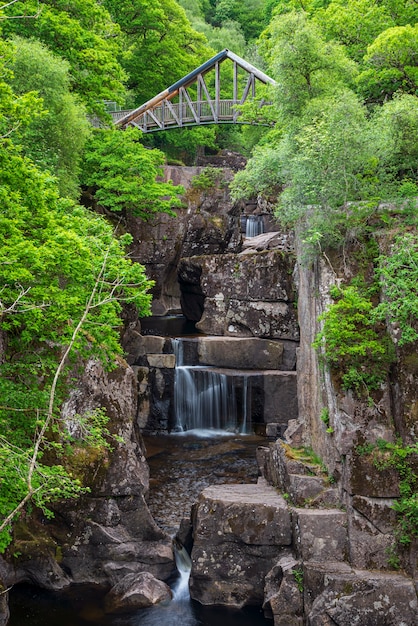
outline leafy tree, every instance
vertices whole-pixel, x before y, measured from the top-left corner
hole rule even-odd
[[[87,120],[85,109],[70,90],[69,64],[49,51],[44,45],[37,41],[18,38],[14,40],[15,54],[12,66],[13,72],[11,82],[14,92],[20,96],[29,91],[36,91],[42,98],[44,109],[43,114],[34,118],[24,132],[20,133],[19,140],[24,153],[40,166],[47,168],[58,177],[60,193],[75,198],[78,193],[79,162],[85,141],[90,131],[90,126]]]
[[[40,104],[34,93],[16,96],[4,79],[11,77],[4,65],[10,57],[10,45],[0,42],[3,57],[0,61],[0,126],[3,133],[0,139],[0,332],[2,343],[0,366],[0,551],[4,551],[11,539],[11,525],[14,519],[31,504],[38,506],[46,516],[51,516],[50,504],[60,498],[75,497],[87,489],[72,474],[71,457],[83,446],[93,449],[97,459],[109,444],[107,438],[106,416],[102,414],[83,418],[83,431],[86,436],[77,442],[71,439],[59,415],[59,407],[66,392],[71,352],[74,358],[99,358],[110,368],[121,351],[119,337],[122,303],[126,301],[136,306],[140,315],[149,313],[151,284],[146,278],[143,267],[126,259],[125,250],[132,238],[128,235],[119,240],[114,237],[111,226],[101,218],[76,205],[69,199],[60,197],[55,179],[47,172],[43,172],[11,142],[18,139]]]
[[[204,36],[192,28],[183,9],[173,0],[105,0],[104,5],[109,11],[126,36],[126,47],[124,55],[119,58],[129,77],[129,87],[133,92],[138,106],[165,89],[212,55],[206,44]]]
[[[14,94],[10,84],[12,77],[12,73],[8,67],[12,63],[14,51],[13,47],[7,42],[0,40],[0,68],[1,72],[0,79],[0,140],[12,135],[19,136],[31,121],[42,114],[42,101],[34,91],[18,95]]]
[[[399,94],[392,100],[386,103],[377,110],[372,120],[371,143],[374,147],[375,154],[379,159],[382,178],[382,183],[389,184],[392,191],[396,196],[396,190],[403,181],[413,181],[418,182],[418,147],[416,139],[418,135],[418,97],[406,94]],[[391,183],[395,183],[394,187]]]
[[[367,48],[382,31],[396,24],[383,5],[372,0],[333,0],[325,10],[316,11],[313,19],[322,27],[328,38],[344,44],[347,54],[352,58],[360,62],[366,53]]]
[[[418,20],[418,7],[415,0],[405,0],[401,2],[398,0],[382,0],[382,4],[388,13],[390,14],[396,25],[403,26],[410,24],[415,24]]]
[[[180,129],[173,129],[165,133],[150,133],[144,136],[142,141],[144,145],[147,145],[162,150],[169,160],[179,160],[187,165],[193,165],[198,154],[203,152],[205,148],[212,149],[216,148],[216,126],[197,126],[193,127]]]
[[[408,26],[389,28],[381,33],[368,48],[365,58],[366,68],[359,76],[358,83],[361,92],[370,102],[382,103],[399,91],[416,95],[418,90],[418,70],[417,66],[418,46],[418,25]]]
[[[124,84],[125,75],[117,60],[121,44],[120,29],[111,19],[103,4],[92,0],[75,0],[69,3],[63,0],[46,0],[42,3],[40,12],[38,0],[22,0],[5,8],[5,16],[12,18],[19,15],[36,15],[36,19],[3,19],[2,28],[5,36],[18,35],[22,37],[38,39],[59,56],[67,60],[70,65],[72,87],[86,105],[90,111],[102,111],[100,100],[120,100],[125,92]]]
[[[130,241],[129,236],[119,241],[113,237],[112,228],[101,219],[59,197],[55,182],[15,150],[9,140],[3,140],[0,150],[0,166],[2,173],[0,192],[2,210],[0,218],[0,333],[7,333],[7,348],[0,365],[0,395],[2,399],[0,410],[0,455],[4,462],[1,469],[2,487],[0,502],[0,515],[6,517],[28,496],[49,515],[48,503],[58,498],[75,496],[82,491],[82,486],[70,476],[67,462],[61,456],[66,437],[65,428],[60,422],[58,408],[63,399],[64,388],[54,377],[65,348],[71,345],[79,357],[97,357],[110,364],[121,350],[118,329],[121,325],[121,303],[125,301],[134,303],[142,315],[149,311],[150,296],[147,292],[151,285],[139,264],[133,264],[125,258],[124,248]],[[0,548],[4,548],[10,539],[9,530],[6,526],[0,537]],[[43,431],[41,450],[34,450],[34,442],[39,431]],[[49,450],[48,461],[42,461],[42,454]],[[50,395],[54,384],[53,403]],[[87,300],[90,307],[85,315]],[[77,325],[82,320],[82,331]],[[65,374],[64,363],[60,371]]]
[[[275,17],[263,35],[262,49],[268,60],[272,75],[277,80],[276,97],[279,119],[296,119],[310,100],[339,90],[345,85],[352,83],[356,69],[354,64],[346,56],[341,46],[325,41],[318,27],[308,20],[307,14],[298,11]]]
[[[212,25],[205,22],[201,18],[191,19],[194,28],[199,32],[205,35],[209,46],[214,52],[218,52],[226,48],[232,51],[240,56],[244,56],[246,51],[246,42],[244,34],[240,24],[235,21],[225,21],[218,27]]]
[[[282,134],[272,130],[266,137],[265,140],[256,145],[245,169],[237,172],[230,186],[233,199],[247,199],[252,196],[268,196],[283,185],[285,178],[286,167],[283,161],[283,156],[280,150],[280,141],[282,138]]]
[[[330,210],[336,210],[349,201],[360,200],[374,194],[373,162],[367,139],[367,122],[364,109],[353,92],[343,92],[325,100],[313,101],[309,110],[310,120],[286,143],[284,160],[288,166],[289,177],[288,184],[280,199],[280,214],[284,217],[304,214],[309,206],[317,206],[323,221],[331,221]],[[368,170],[372,167],[372,177]]]
[[[173,186],[172,181],[165,183],[156,180],[165,161],[163,153],[157,150],[149,150],[140,143],[141,133],[137,128],[129,128],[123,132],[117,129],[107,130],[95,130],[87,145],[83,167],[82,184],[88,188],[95,202],[107,210],[124,214],[128,213],[146,219],[156,212],[170,212],[173,206],[179,205],[178,195],[182,188]]]
[[[233,21],[238,23],[241,27],[247,41],[253,40],[259,35],[266,24],[264,21],[264,9],[262,0],[217,0],[213,22],[217,26],[223,25],[227,22]]]

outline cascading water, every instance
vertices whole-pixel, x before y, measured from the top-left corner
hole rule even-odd
[[[191,570],[191,559],[185,548],[176,542],[173,542],[173,549],[177,568],[179,575],[179,577],[172,589],[173,595],[173,600],[178,602],[190,599],[189,588],[189,581]]]
[[[248,397],[249,393],[248,376],[242,372],[238,373],[234,370],[227,374],[211,367],[185,365],[183,343],[181,338],[171,340],[176,360],[174,398],[177,431],[194,430],[226,430],[244,433],[249,432],[251,424]],[[241,411],[238,410],[237,399],[241,394]]]
[[[254,237],[263,233],[264,233],[264,221],[262,216],[251,215],[247,217],[246,224],[246,228],[245,235],[247,238]]]

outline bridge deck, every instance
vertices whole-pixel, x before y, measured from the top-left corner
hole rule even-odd
[[[241,104],[238,100],[227,100],[195,101],[179,103],[162,104],[149,111],[144,112],[139,118],[131,123],[145,132],[151,132],[154,130],[161,130],[178,127],[216,123],[239,123],[239,117],[240,113],[236,107]],[[117,111],[111,113],[114,123],[116,124],[127,115],[130,111]]]

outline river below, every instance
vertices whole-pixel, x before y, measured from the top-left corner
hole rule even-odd
[[[158,525],[170,535],[175,535],[183,518],[189,518],[191,506],[197,499],[200,492],[209,485],[231,483],[255,483],[257,479],[256,448],[266,440],[259,436],[187,431],[189,432],[164,436],[150,436],[144,438],[150,470],[150,485],[148,505]],[[240,611],[207,607],[190,600],[187,592],[179,592],[179,585],[184,583],[181,577],[172,584],[174,598],[170,603],[118,616],[104,614],[103,606],[103,591],[94,587],[76,586],[59,593],[55,593],[25,585],[15,587],[10,594],[11,617],[8,626],[271,626],[272,621],[266,620],[260,608],[250,607]]]

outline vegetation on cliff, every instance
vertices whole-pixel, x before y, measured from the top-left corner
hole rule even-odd
[[[252,155],[245,170],[236,175],[232,188],[235,199],[278,192],[277,217],[284,224],[301,228],[308,257],[349,244],[367,256],[360,280],[336,287],[317,344],[325,347],[325,360],[345,387],[360,395],[374,392],[390,371],[394,350],[384,327],[391,326],[399,347],[417,341],[417,281],[418,109],[418,4],[411,2],[363,0],[244,0],[162,0],[106,1],[16,0],[0,6],[2,37],[0,44],[0,226],[0,427],[0,515],[7,520],[1,535],[0,550],[10,541],[10,522],[31,500],[48,514],[48,502],[82,492],[84,486],[72,478],[63,451],[69,442],[58,412],[64,394],[65,368],[71,364],[67,347],[79,356],[101,358],[110,366],[119,352],[122,302],[135,303],[141,316],[148,312],[150,284],[141,267],[126,256],[130,236],[116,237],[109,222],[76,203],[80,199],[116,221],[130,213],[145,219],[155,212],[168,211],[177,204],[180,189],[157,180],[166,152],[171,158],[192,159],[202,147],[235,146]],[[144,139],[136,129],[123,133],[106,128],[106,100],[127,108],[142,103],[224,47],[229,47],[269,73],[278,82],[269,95],[274,103],[262,113],[270,126],[262,130],[206,127],[160,134]],[[105,446],[106,422],[96,415],[84,429],[84,446]],[[86,114],[99,116],[105,126],[96,132],[87,122]],[[392,233],[380,249],[369,244],[388,230]],[[245,116],[259,118],[261,112],[246,108]],[[211,184],[208,171],[198,184]]]

